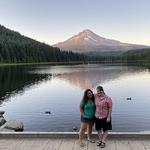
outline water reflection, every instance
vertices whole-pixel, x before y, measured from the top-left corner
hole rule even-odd
[[[95,93],[95,87],[100,84],[104,87],[106,93],[112,97],[113,101],[113,131],[135,131],[150,130],[150,125],[149,109],[150,103],[149,99],[150,95],[149,91],[150,87],[150,73],[148,69],[136,67],[100,65],[86,65],[64,66],[50,66],[48,65],[32,66],[4,67],[0,67],[0,97],[1,101],[8,100],[5,98],[9,96],[9,100],[0,105],[1,109],[6,110],[5,117],[8,120],[14,119],[21,120],[25,126],[25,131],[72,131],[73,126],[79,127],[80,120],[79,105],[81,99],[85,88],[91,88]],[[45,111],[51,112],[51,115],[45,115]],[[132,100],[126,100],[127,97],[132,97]],[[15,96],[12,96],[14,92]],[[17,93],[22,93],[21,95]]]
[[[64,80],[67,82],[69,82],[74,85],[81,88],[82,89],[90,88],[92,89],[96,87],[97,85],[106,83],[107,82],[111,81],[124,76],[124,77],[127,76],[135,74],[135,75],[143,71],[149,71],[138,67],[117,66],[111,66],[93,65],[89,65],[85,66],[77,66],[80,68],[70,68],[70,72],[65,70],[65,72],[58,72],[57,70],[57,74],[54,75],[54,80],[55,78],[57,79]],[[68,69],[69,71],[69,68]]]
[[[37,74],[27,73],[32,70],[33,72],[33,68],[32,67],[24,66],[8,66],[6,67],[0,67],[0,104],[5,100],[7,100],[11,95],[11,97],[17,94],[22,94],[24,92],[25,88],[28,88],[33,85],[43,81],[44,80],[46,80],[51,76],[47,74]]]

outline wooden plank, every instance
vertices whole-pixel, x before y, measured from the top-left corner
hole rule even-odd
[[[150,140],[146,139],[145,138],[142,142],[142,143],[144,146],[145,150],[150,150]]]
[[[72,150],[74,146],[75,142],[75,139],[63,139],[61,144],[59,150]]]
[[[114,140],[107,140],[106,143],[106,147],[101,149],[105,150],[116,150],[116,143],[115,145],[116,141]],[[121,150],[122,150],[122,149],[121,148]]]
[[[129,140],[129,144],[132,150],[145,150],[145,148],[141,140]]]
[[[95,139],[95,143],[88,142],[88,145],[87,143],[88,150],[100,150],[101,148],[100,147],[95,144],[97,144]]]
[[[141,139],[129,139],[131,138],[125,139],[117,139],[119,138],[113,139],[108,139],[106,143],[106,147],[105,148],[101,148],[97,146],[96,147],[96,143],[92,143],[88,142],[85,140],[86,146],[84,147],[80,147],[78,139],[70,139],[66,138],[60,139],[42,138],[19,138],[9,139],[4,138],[6,139],[0,139],[0,150],[101,150],[99,149],[104,150],[150,150],[150,140],[148,139],[143,138]]]
[[[37,138],[39,139],[36,139],[29,149],[30,150],[45,150],[45,148],[48,142],[48,139],[45,139],[41,138],[43,139]]]
[[[33,138],[29,139],[31,138],[25,139],[24,137],[24,141],[17,147],[17,150],[45,150],[45,148],[48,142],[48,139],[42,139],[38,138],[34,139]]]
[[[19,146],[18,144],[17,150],[28,150],[33,143],[34,143],[35,139],[31,138],[33,139],[28,138],[30,139],[24,139],[23,137],[23,141]]]
[[[18,146],[18,150],[22,150],[20,149],[24,150],[28,150],[33,143],[34,143],[35,139],[31,138],[33,139],[28,138],[30,139],[23,139],[23,140],[22,144]]]
[[[115,144],[116,142],[116,150],[131,150],[130,146],[127,140],[116,140]]]
[[[18,148],[18,144],[19,145],[24,141],[21,139],[0,139],[0,150],[7,150],[11,149],[12,150],[16,150]]]
[[[101,150],[99,149],[108,150],[116,150],[116,148],[115,141],[113,140],[108,140],[106,143],[106,147],[104,148],[100,148],[100,146],[95,145],[98,143],[94,143],[88,142],[88,150]]]
[[[49,139],[49,140],[45,148],[45,150],[59,150],[60,146],[61,146],[62,140],[60,139]]]
[[[87,150],[88,146],[87,148],[88,145],[86,141],[84,141],[86,145],[85,147],[81,147],[79,143],[79,140],[74,139],[76,140],[75,141],[74,146],[72,150]]]

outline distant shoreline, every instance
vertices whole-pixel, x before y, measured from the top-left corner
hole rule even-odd
[[[85,62],[38,62],[36,63],[0,63],[0,66],[11,66],[24,65],[32,65],[45,64],[56,65],[69,64],[85,64]]]
[[[0,66],[9,66],[24,65],[34,65],[43,64],[58,65],[63,65],[78,64],[86,64],[91,63],[89,64],[100,63],[117,63],[117,62],[105,61],[71,61],[69,62],[44,62],[30,63],[0,63]],[[118,63],[122,63],[120,62],[118,62]]]
[[[150,65],[150,63],[145,63],[137,64],[136,62],[132,62],[131,60],[130,64],[128,61],[128,63],[124,61],[72,61],[68,62],[43,62],[27,63],[0,63],[0,67],[5,66],[15,66],[30,65],[45,65],[43,64],[48,65],[71,65],[86,64],[118,64],[116,63],[126,65],[132,64],[136,66],[145,66],[149,67]]]

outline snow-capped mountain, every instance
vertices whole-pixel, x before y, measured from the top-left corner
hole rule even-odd
[[[58,43],[52,46],[56,47],[61,48],[59,49],[70,51],[83,53],[90,52],[99,52],[116,51],[123,51],[135,49],[147,48],[149,46],[133,44],[123,43],[119,41],[105,38],[100,36],[96,34],[90,30],[88,29],[86,29],[76,35],[73,36],[67,40],[63,42]]]

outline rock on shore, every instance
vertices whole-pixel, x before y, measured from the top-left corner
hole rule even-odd
[[[3,131],[4,129],[18,131],[23,131],[24,127],[23,123],[20,121],[14,120],[10,120],[8,121],[3,125],[0,127],[0,131]]]

